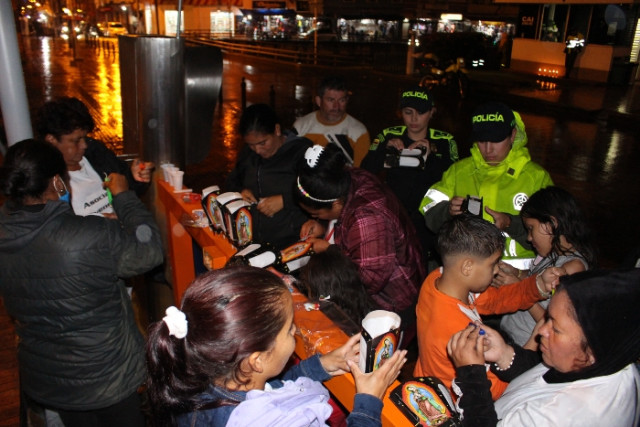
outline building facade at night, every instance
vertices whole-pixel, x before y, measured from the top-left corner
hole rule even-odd
[[[213,39],[284,40],[312,40],[316,31],[318,42],[406,42],[412,38],[439,43],[438,33],[455,33],[458,38],[466,38],[460,33],[480,33],[487,48],[493,52],[495,64],[519,71],[551,77],[565,76],[565,49],[567,40],[572,34],[584,41],[584,46],[576,56],[573,76],[580,79],[607,82],[613,71],[630,70],[637,61],[640,48],[640,4],[631,0],[520,0],[516,2],[504,0],[434,0],[430,1],[406,0],[182,0],[182,16],[178,19],[177,0],[143,0],[121,1],[79,0],[42,0],[41,4],[33,0],[14,1],[17,7],[38,4],[54,17],[50,20],[60,26],[61,14],[77,15],[76,21],[101,22],[121,22],[130,33],[174,35],[179,21],[183,32],[207,36]]]

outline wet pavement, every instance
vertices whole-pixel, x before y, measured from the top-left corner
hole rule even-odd
[[[640,185],[638,170],[640,163],[640,85],[612,86],[567,80],[552,81],[502,70],[502,71],[470,71],[471,95],[463,100],[446,89],[435,89],[437,112],[431,126],[449,131],[456,136],[462,157],[469,154],[470,113],[477,104],[489,99],[502,100],[521,113],[527,128],[531,157],[549,171],[555,183],[572,192],[586,212],[600,248],[601,266],[617,266],[628,251],[639,244],[640,222],[636,220]],[[364,123],[372,134],[400,122],[397,112],[397,100],[401,89],[418,82],[418,77],[380,73],[363,67],[339,70],[290,64],[225,55],[223,80],[223,102],[215,108],[211,152],[202,162],[187,167],[185,184],[197,190],[212,184],[220,184],[232,167],[242,142],[235,132],[241,112],[241,79],[245,78],[248,104],[261,102],[273,104],[285,127],[290,126],[296,117],[311,111],[314,88],[325,75],[336,72],[344,76],[353,90],[348,111]],[[76,96],[87,104],[98,126],[94,136],[121,151],[122,119],[119,67],[115,40],[104,41],[96,46],[80,42],[74,53],[63,40],[31,37],[19,40],[30,106],[33,111],[45,101],[58,96]]]

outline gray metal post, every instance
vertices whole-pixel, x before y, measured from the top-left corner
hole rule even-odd
[[[183,170],[185,166],[184,129],[184,39],[158,36],[137,36],[129,35],[119,37],[124,148],[126,153],[136,153],[143,159],[155,162],[158,167],[163,162],[172,162]]]
[[[11,1],[0,1],[0,76],[4,76],[0,80],[0,102],[6,130],[7,141],[10,146],[24,139],[33,137],[29,110],[23,73],[17,40],[17,35]]]

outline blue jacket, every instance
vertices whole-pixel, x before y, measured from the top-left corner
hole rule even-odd
[[[366,394],[356,394],[354,402],[354,408],[346,420],[349,427],[381,426],[380,416],[382,408],[382,402],[374,396]],[[205,426],[219,427],[226,426],[232,412],[239,406],[235,405],[228,405],[210,409],[195,411],[177,416],[176,423],[178,427]],[[295,380],[301,377],[307,377],[315,381],[325,381],[330,378],[321,365],[319,356],[316,355],[294,366],[284,374],[281,379],[270,381],[269,385],[276,390],[284,385],[283,381]],[[247,397],[247,392],[241,391],[231,391],[215,386],[211,386],[201,397],[204,403],[221,399],[242,403]],[[273,405],[281,405],[274,400]]]

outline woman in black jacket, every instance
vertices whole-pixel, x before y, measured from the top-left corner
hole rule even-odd
[[[245,200],[256,205],[252,212],[254,241],[258,243],[271,243],[276,249],[281,249],[299,240],[300,227],[309,218],[293,199],[293,184],[297,176],[298,165],[306,150],[312,143],[308,139],[284,132],[281,127],[275,112],[265,104],[254,104],[246,109],[240,120],[239,130],[244,139],[245,146],[239,155],[237,165],[226,180],[226,190],[240,192]]]
[[[107,184],[113,195],[113,205],[119,221],[96,216],[82,217],[74,214],[68,202],[67,170],[62,154],[51,144],[34,140],[25,140],[10,147],[0,171],[0,188],[7,199],[0,209],[0,293],[8,312],[16,321],[16,331],[20,339],[18,353],[22,392],[31,400],[44,407],[58,412],[66,427],[81,426],[144,426],[137,388],[144,382],[144,342],[135,323],[131,303],[121,279],[143,273],[162,262],[163,254],[159,230],[150,213],[128,187],[125,177],[114,173]]]

